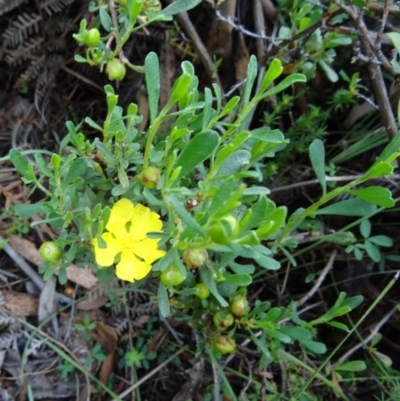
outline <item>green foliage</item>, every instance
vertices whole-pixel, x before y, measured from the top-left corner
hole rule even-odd
[[[387,236],[383,235],[370,236],[372,227],[370,222],[367,218],[360,223],[359,229],[361,234],[363,238],[362,242],[358,242],[350,245],[345,249],[346,253],[353,253],[355,258],[358,260],[362,260],[365,254],[377,263],[381,261],[382,255],[380,247],[389,247],[393,246],[393,242],[391,238]]]
[[[10,157],[25,180],[40,189],[44,188],[48,198],[39,208],[20,205],[16,210],[25,216],[32,212],[43,214],[43,222],[58,228],[57,246],[63,249],[61,267],[72,261],[78,264],[93,263],[92,243],[95,238],[100,244],[105,241],[101,236],[109,219],[113,204],[120,197],[130,199],[134,204],[144,203],[164,219],[163,233],[156,235],[167,254],[154,265],[153,276],[160,278],[157,295],[161,315],[167,316],[189,307],[193,308],[191,324],[206,333],[205,340],[214,344],[221,331],[228,330],[230,340],[223,338],[223,343],[234,341],[235,331],[247,330],[264,358],[265,366],[279,358],[276,349],[296,341],[314,354],[325,353],[325,345],[315,341],[312,327],[318,324],[327,324],[346,330],[346,326],[334,319],[349,312],[359,304],[361,298],[347,299],[343,293],[332,308],[323,315],[306,324],[296,317],[295,308],[273,307],[268,303],[248,304],[239,311],[237,301],[230,294],[245,294],[257,269],[275,270],[281,267],[274,255],[281,249],[288,255],[290,247],[297,246],[292,233],[307,219],[312,219],[318,214],[367,215],[378,206],[391,207],[393,203],[390,192],[384,188],[371,187],[355,189],[369,179],[392,173],[392,162],[397,156],[397,142],[389,144],[375,164],[361,178],[327,192],[325,178],[325,154],[323,142],[317,139],[311,145],[309,151],[311,163],[323,188],[321,198],[307,209],[297,211],[288,218],[286,206],[277,206],[268,198],[269,190],[256,184],[262,180],[261,165],[266,157],[273,157],[288,144],[280,131],[265,127],[249,130],[241,128],[247,116],[259,101],[297,82],[304,82],[304,76],[297,74],[290,75],[270,89],[270,84],[282,74],[281,62],[275,59],[267,71],[257,92],[251,98],[250,85],[256,64],[253,56],[248,67],[249,78],[241,104],[237,98],[222,108],[218,99],[219,93],[215,86],[216,109],[211,102],[211,97],[206,96],[207,104],[198,101],[197,79],[192,65],[186,61],[182,65],[182,74],[174,84],[170,99],[162,110],[158,110],[160,87],[158,58],[153,52],[146,57],[145,72],[148,88],[151,125],[145,133],[135,128],[141,120],[135,104],[130,104],[125,112],[118,104],[118,97],[111,86],[105,86],[108,112],[102,126],[88,118],[84,121],[102,136],[89,141],[85,138],[83,124],[67,123],[68,134],[61,143],[61,152],[52,156],[48,162],[39,154],[36,167],[29,165],[20,151],[12,150]],[[137,347],[129,352],[127,363],[137,366],[144,364],[146,352]],[[157,180],[153,186],[144,185],[140,173],[150,165],[157,170]],[[367,239],[366,252],[372,255],[377,246],[384,244],[379,236]],[[157,137],[157,131],[168,121],[172,127],[169,135],[163,139]],[[86,337],[94,323],[84,319],[77,327]],[[196,296],[198,283],[203,283],[212,296],[203,298]],[[341,194],[353,195],[353,199],[322,207]],[[199,313],[214,316],[214,328],[197,318]],[[173,266],[179,279],[170,282],[166,280],[168,266]],[[45,265],[45,277],[49,277],[57,265]],[[263,340],[251,334],[258,329],[264,330]],[[222,354],[214,345],[211,350],[216,358]],[[222,352],[234,352],[235,348],[231,343],[228,351],[221,345]],[[252,267],[241,263],[243,259],[252,260]],[[228,114],[232,116],[229,124],[222,119]],[[283,319],[291,320],[291,325],[281,325]],[[96,352],[91,358],[101,358],[101,352]],[[274,245],[267,248],[265,239]],[[169,112],[176,103],[177,111]],[[198,269],[197,273],[187,269]]]
[[[14,211],[25,219],[37,214],[43,218],[33,225],[45,223],[57,230],[56,246],[63,250],[60,261],[48,261],[38,268],[47,280],[59,266],[61,282],[65,278],[65,268],[72,262],[79,266],[96,265],[93,245],[97,242],[102,250],[108,247],[104,233],[115,203],[122,198],[144,205],[159,215],[163,223],[162,233],[148,233],[148,238],[157,238],[165,254],[139,284],[151,277],[158,286],[154,296],[163,317],[174,316],[202,333],[198,353],[207,352],[222,377],[222,388],[233,399],[237,399],[217,360],[223,355],[236,352],[236,345],[244,334],[261,354],[260,369],[280,360],[286,349],[296,344],[311,355],[324,355],[327,346],[316,340],[316,326],[324,324],[349,333],[350,329],[339,318],[354,310],[362,301],[362,297],[347,297],[341,292],[334,306],[307,323],[298,316],[296,301],[279,307],[262,300],[248,301],[247,290],[256,278],[267,271],[280,269],[281,251],[295,267],[296,260],[291,251],[297,247],[298,234],[309,225],[318,226],[317,215],[370,216],[378,207],[387,208],[395,206],[390,191],[383,187],[363,185],[370,179],[392,174],[400,143],[398,136],[386,147],[373,165],[363,175],[347,184],[330,189],[326,177],[325,148],[322,140],[329,112],[313,106],[293,123],[286,139],[278,127],[278,118],[292,106],[295,99],[283,91],[295,84],[301,84],[321,70],[332,83],[340,78],[331,65],[336,55],[334,47],[348,43],[348,37],[332,32],[323,33],[318,28],[305,41],[305,55],[294,62],[293,70],[302,72],[283,75],[284,45],[278,58],[272,60],[258,88],[254,88],[258,71],[256,58],[252,55],[247,70],[247,78],[242,98],[235,96],[223,106],[220,87],[205,88],[203,97],[199,92],[199,81],[192,64],[186,61],[181,64],[182,73],[176,80],[166,105],[160,110],[159,101],[161,89],[159,60],[155,53],[148,53],[143,66],[135,66],[120,57],[123,47],[133,32],[155,21],[169,20],[172,15],[192,8],[200,2],[178,0],[162,11],[158,2],[146,3],[136,0],[128,0],[116,8],[118,25],[114,27],[108,3],[90,6],[97,16],[91,30],[86,30],[86,21],[82,21],[76,40],[87,45],[86,57],[77,56],[76,60],[94,66],[120,64],[144,74],[148,96],[150,125],[144,132],[138,128],[143,116],[138,115],[138,106],[132,103],[124,110],[118,103],[118,95],[110,85],[104,86],[108,113],[101,123],[88,118],[78,124],[67,122],[68,133],[61,143],[60,150],[49,158],[37,152],[34,165],[29,163],[21,151],[11,150],[10,158],[25,183],[43,192],[47,199],[39,204],[17,205]],[[306,209],[300,208],[290,215],[286,205],[277,205],[268,197],[270,192],[263,184],[265,176],[276,174],[284,163],[296,154],[308,152],[313,169],[322,189],[320,198]],[[375,261],[381,260],[380,247],[391,246],[391,240],[384,236],[370,236],[372,226],[365,218],[359,227],[364,242],[356,243],[350,233],[326,235],[322,239],[347,246],[346,251],[361,259],[365,253]],[[283,39],[308,28],[322,17],[322,7],[298,0],[293,7],[289,26],[280,27],[279,38]],[[144,340],[150,334],[143,331],[143,337],[124,355],[123,363],[130,367],[149,369],[151,361],[162,357],[148,350]],[[357,73],[350,78],[343,72],[342,77],[349,85],[349,90],[334,93],[332,108],[353,103],[361,87]],[[249,129],[248,118],[260,102],[273,96],[278,99],[271,113],[264,118],[265,126]],[[365,367],[359,360],[336,365],[333,372],[358,372]],[[96,324],[85,318],[75,326],[87,340]],[[87,361],[104,360],[104,353],[97,343]],[[109,279],[114,276],[114,267],[98,267],[98,276]],[[96,131],[99,137],[88,139],[85,134],[86,125]],[[118,38],[114,50],[108,47],[109,38]],[[61,365],[62,376],[70,373],[70,367]],[[102,32],[100,38],[89,34],[94,28]],[[334,203],[343,194],[352,198]],[[121,262],[123,255],[117,255],[113,264]],[[122,79],[124,74],[113,75],[113,79]],[[166,137],[159,133],[168,130]]]

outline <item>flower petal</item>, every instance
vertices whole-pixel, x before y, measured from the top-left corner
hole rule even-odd
[[[95,256],[96,262],[99,266],[105,267],[109,267],[114,263],[114,259],[117,254],[122,251],[121,243],[110,233],[104,233],[101,237],[107,244],[107,248],[101,248],[99,247],[97,239],[94,239],[93,242]]]
[[[121,259],[116,268],[116,274],[119,279],[131,282],[142,279],[149,273],[151,269],[151,265],[140,260],[131,252],[127,251],[123,251],[121,255]]]
[[[126,223],[130,221],[132,217],[134,209],[133,203],[128,199],[124,198],[116,202],[112,208],[109,220],[106,226],[107,230],[111,232],[119,232],[123,229],[125,232],[125,227]]]
[[[135,254],[142,259],[147,263],[152,264],[155,260],[159,259],[164,256],[166,252],[163,250],[158,249],[158,245],[159,239],[152,239],[146,238],[146,239],[137,243],[130,244],[130,247]]]
[[[160,216],[156,213],[151,211],[151,209],[140,204],[134,206],[129,233],[130,236],[134,242],[138,242],[147,238],[147,233],[152,232],[157,232],[162,230],[162,221],[160,220]]]

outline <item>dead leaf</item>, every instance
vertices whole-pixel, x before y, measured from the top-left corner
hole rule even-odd
[[[0,294],[4,297],[4,306],[10,311],[13,316],[18,317],[34,316],[37,315],[38,311],[39,300],[31,294],[15,292],[10,291],[6,290],[1,290]]]
[[[12,248],[27,260],[36,266],[40,265],[43,261],[34,243],[28,240],[18,237],[14,235],[9,235],[9,243]],[[91,270],[87,268],[80,268],[75,265],[71,265],[66,268],[67,279],[87,289],[91,289],[96,285],[98,281]],[[58,271],[55,272],[58,274]]]
[[[103,294],[91,299],[86,299],[82,301],[81,301],[77,304],[77,308],[81,310],[90,310],[97,309],[104,305],[108,300],[109,299],[108,295]]]

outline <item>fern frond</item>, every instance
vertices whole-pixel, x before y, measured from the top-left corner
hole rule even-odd
[[[13,50],[9,50],[7,55],[5,59],[9,65],[16,65],[21,63],[25,60],[29,58],[34,58],[34,54],[43,43],[44,39],[36,37],[37,38],[31,38],[27,40],[19,47]]]
[[[56,51],[61,52],[66,51],[67,44],[65,39],[61,37],[50,37],[46,42],[46,47],[50,52],[54,52]]]
[[[27,3],[27,0],[0,0],[0,16],[8,12],[13,10],[23,3]]]
[[[37,77],[41,68],[42,67],[44,62],[44,58],[42,56],[40,59],[32,61],[32,62],[22,75],[21,74],[19,78],[17,81],[14,86],[16,88],[20,88],[25,85],[27,85]]]
[[[42,19],[40,15],[34,13],[30,15],[26,13],[22,13],[24,14],[18,16],[16,22],[15,20],[7,30],[3,33],[4,43],[6,47],[11,46],[16,46],[22,39],[26,39],[30,35],[39,31],[39,26],[41,19]]]
[[[41,8],[45,10],[47,14],[51,15],[58,12],[62,11],[66,6],[71,4],[75,1],[73,0],[42,0],[41,3]]]
[[[44,29],[48,35],[52,36],[58,33],[62,33],[72,31],[74,31],[78,29],[77,25],[72,18],[67,18],[64,16],[60,17],[56,16],[54,17],[46,20],[44,25]]]

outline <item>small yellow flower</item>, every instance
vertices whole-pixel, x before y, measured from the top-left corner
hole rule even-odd
[[[107,244],[106,248],[100,248],[97,239],[93,239],[94,250],[96,261],[99,266],[106,267],[113,265],[115,257],[120,253],[120,260],[116,267],[116,273],[117,277],[123,280],[131,282],[142,279],[150,272],[153,262],[165,255],[165,251],[158,248],[159,239],[151,239],[146,236],[150,232],[158,232],[162,230],[162,223],[159,215],[148,208],[140,204],[134,205],[129,199],[122,199],[115,203],[111,210],[110,218],[106,226],[107,231],[100,236]]]

